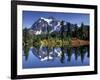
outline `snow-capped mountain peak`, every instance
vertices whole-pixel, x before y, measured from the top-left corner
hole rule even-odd
[[[47,22],[49,23],[53,20],[52,19],[48,19],[43,17],[39,18],[42,19]]]
[[[55,19],[56,18],[51,17],[47,18],[42,17],[40,18],[32,25],[31,29],[32,29],[34,34],[37,35],[44,33],[46,33],[48,30],[50,34],[51,33],[55,31],[60,31],[61,26],[61,22],[60,21]]]

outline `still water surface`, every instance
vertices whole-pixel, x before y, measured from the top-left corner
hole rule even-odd
[[[34,68],[40,68],[55,67],[66,67],[71,66],[69,67],[75,66],[73,67],[78,66],[88,66],[89,64],[89,60],[90,62],[89,57],[90,53],[89,52],[89,46],[81,46],[79,47],[64,47],[66,48],[57,47],[50,49],[49,49],[46,47],[41,47],[40,49],[34,48],[30,48],[29,52],[27,56],[23,53],[22,59],[23,69]]]

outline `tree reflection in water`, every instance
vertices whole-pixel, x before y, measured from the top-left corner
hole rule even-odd
[[[28,48],[28,49],[24,49],[26,50],[30,49],[28,50],[30,51],[31,49],[33,54],[34,55],[41,61],[52,61],[57,58],[59,58],[59,60],[63,65],[66,57],[67,57],[67,61],[70,62],[71,62],[72,56],[73,54],[74,56],[76,61],[77,61],[79,56],[81,58],[81,62],[84,63],[85,54],[89,59],[90,54],[89,51],[89,46],[85,46],[75,47],[68,46],[58,47],[52,47],[52,48],[45,46],[41,46],[40,48],[36,47],[31,48],[29,49],[27,46],[26,48]],[[28,59],[29,51],[27,54],[25,54],[26,62]]]

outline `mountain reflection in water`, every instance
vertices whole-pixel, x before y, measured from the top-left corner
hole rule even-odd
[[[36,68],[51,67],[63,67],[67,66],[65,67],[70,66],[88,66],[89,64],[89,54],[90,56],[89,50],[89,46],[72,47],[55,47],[49,48],[45,46],[40,46],[42,47],[38,48],[33,47],[29,49],[29,51],[28,55],[25,55],[24,53],[23,57],[23,61],[22,59],[23,63],[23,67],[24,69],[29,68]]]

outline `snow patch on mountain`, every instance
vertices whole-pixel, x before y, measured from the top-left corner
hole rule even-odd
[[[38,35],[42,33],[42,31],[40,30],[38,31],[36,31],[35,34]]]
[[[39,19],[44,19],[42,20],[46,21],[49,25],[50,23],[52,20],[53,19],[49,19],[42,17]]]
[[[60,31],[61,25],[60,26],[60,21],[56,23],[58,24],[55,26],[54,27],[50,32],[51,33],[55,31]]]

